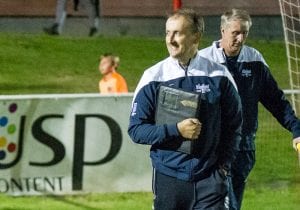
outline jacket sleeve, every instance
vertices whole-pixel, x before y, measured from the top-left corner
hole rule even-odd
[[[176,124],[155,125],[155,113],[156,97],[157,91],[154,83],[147,85],[143,87],[136,93],[132,104],[132,108],[131,112],[129,125],[128,129],[128,133],[132,140],[137,143],[150,145],[159,144],[163,143],[163,142],[171,140],[180,136]]]
[[[226,168],[230,169],[232,163],[235,158],[235,153],[238,149],[239,144],[241,140],[242,120],[242,107],[240,97],[236,89],[234,82],[224,78],[222,88],[223,88],[222,92],[221,101],[221,130],[220,143],[218,149],[220,153],[219,164]]]
[[[277,83],[271,74],[267,66],[264,66],[261,77],[262,79],[261,83],[262,85],[260,95],[260,99],[261,103],[265,106],[267,110],[271,112],[272,114],[283,127],[292,132],[294,138],[299,137],[300,135],[300,121],[296,116],[294,111],[291,105],[285,96],[282,90],[278,87]]]

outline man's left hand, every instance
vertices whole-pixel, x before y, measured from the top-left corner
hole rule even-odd
[[[293,139],[293,147],[297,152],[297,144],[300,143],[300,137],[296,137],[298,138]],[[300,152],[300,151],[299,150],[299,152]]]

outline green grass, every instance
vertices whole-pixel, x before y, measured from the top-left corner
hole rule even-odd
[[[37,35],[0,34],[0,43],[1,47],[0,56],[0,67],[1,71],[0,88],[2,94],[49,93],[75,93],[98,92],[98,82],[101,76],[98,70],[99,59],[100,55],[107,52],[111,52],[120,56],[121,60],[120,71],[128,81],[129,90],[133,91],[137,82],[142,74],[143,69],[147,68],[166,55],[162,39],[128,38],[116,38],[104,37],[91,39],[85,38],[51,37],[43,35]]]
[[[98,92],[98,82],[101,77],[98,71],[98,60],[101,53],[112,52],[119,55],[121,59],[120,71],[127,80],[130,92],[134,90],[144,70],[168,55],[163,38],[127,37],[97,37],[93,38],[51,37],[45,35],[13,34],[0,33],[0,43],[1,47],[0,54],[0,94],[62,93],[93,93]],[[287,131],[280,127],[276,121],[260,107],[260,113],[259,130],[257,134],[257,163],[249,178],[243,206],[243,210],[277,210],[294,210],[299,209],[300,203],[300,171],[296,157],[296,153],[291,149],[291,135]],[[101,210],[122,209],[135,210],[151,209],[152,201],[152,193],[123,193],[95,194],[68,196],[47,196],[13,197],[5,195],[0,195],[0,210],[89,210]],[[289,83],[284,41],[249,40],[248,44],[260,50],[264,56],[280,86],[285,89],[289,89]],[[201,43],[201,48],[210,45],[212,40],[206,38]]]
[[[128,210],[147,210],[151,209],[152,201],[152,194],[149,192],[145,193],[121,193],[99,194],[78,195],[70,196],[42,196],[20,197],[9,197],[5,195],[0,195],[0,210],[117,210],[121,209]]]
[[[167,56],[167,52],[163,38],[115,37],[82,38],[62,37],[51,37],[44,35],[36,35],[6,34],[0,33],[0,69],[1,73],[0,82],[0,94],[16,94],[39,93],[87,93],[98,92],[98,82],[101,77],[98,71],[98,63],[100,55],[107,52],[111,52],[119,55],[121,59],[120,71],[127,80],[130,91],[134,91],[136,85],[144,70]],[[278,41],[274,42],[266,41],[249,41],[250,45],[256,47],[262,51],[281,87],[288,88],[288,76],[286,66],[285,51],[284,44]],[[201,42],[201,48],[211,44],[211,40],[206,39]]]
[[[296,187],[299,189],[300,185],[293,187],[261,187],[257,188],[249,187],[247,188],[245,198],[244,198],[242,210],[251,210],[255,209],[260,210],[298,210],[300,205],[299,196],[299,190],[297,190]]]

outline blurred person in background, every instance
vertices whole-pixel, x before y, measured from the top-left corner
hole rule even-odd
[[[99,89],[100,93],[127,93],[128,91],[127,85],[126,81],[122,75],[117,72],[117,68],[118,68],[120,62],[120,58],[110,53],[107,53],[100,56],[99,70],[102,75],[102,79],[99,82]]]
[[[244,10],[233,9],[224,13],[221,17],[221,24],[220,28],[222,38],[218,41],[214,41],[210,47],[200,50],[200,55],[207,58],[224,65],[228,68],[234,79],[237,85],[240,97],[242,102],[243,118],[242,139],[237,152],[237,156],[232,166],[231,171],[232,183],[229,195],[230,205],[230,209],[237,210],[241,209],[242,200],[247,178],[255,163],[255,139],[258,126],[258,103],[261,102],[264,107],[272,114],[283,127],[292,132],[293,136],[293,146],[296,150],[296,144],[300,142],[300,122],[297,118],[290,104],[286,98],[283,92],[278,86],[270,71],[269,67],[260,52],[253,48],[245,45],[252,22],[248,12]]]
[[[85,10],[88,16],[89,26],[90,27],[89,36],[93,36],[98,32],[99,22],[100,11],[99,10],[99,1],[101,0],[74,0],[74,10],[76,10],[77,11],[79,6],[82,6]],[[67,4],[68,0],[57,0],[56,6],[55,21],[53,25],[49,27],[44,28],[44,32],[50,35],[58,35],[62,33],[66,18],[67,14]]]

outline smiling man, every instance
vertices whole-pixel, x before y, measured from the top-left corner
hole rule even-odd
[[[300,142],[300,122],[297,118],[290,104],[286,99],[282,90],[278,86],[270,71],[268,66],[261,53],[251,47],[244,45],[252,23],[251,19],[247,11],[238,9],[232,9],[224,13],[221,17],[221,40],[213,42],[212,46],[204,49],[199,52],[201,56],[205,57],[221,64],[227,67],[232,75],[238,87],[240,97],[242,102],[243,118],[242,139],[237,151],[237,157],[235,162],[233,163],[231,172],[232,182],[231,189],[229,194],[231,210],[239,210],[241,207],[243,195],[247,178],[255,163],[255,139],[258,126],[258,103],[261,102],[266,109],[272,113],[272,114],[283,127],[292,132],[293,136],[293,146],[296,150],[296,144]]]
[[[221,65],[199,56],[198,47],[204,27],[203,19],[194,11],[189,9],[180,9],[169,16],[166,23],[166,45],[170,56],[151,67],[145,71],[135,91],[133,100],[128,133],[134,142],[140,144],[151,145],[150,154],[153,167],[153,182],[154,210],[172,210],[211,209],[228,209],[228,202],[226,198],[228,190],[228,184],[227,173],[234,158],[234,150],[239,143],[242,121],[240,100],[232,77],[226,68]],[[156,123],[160,117],[156,115],[158,104],[174,109],[175,113],[184,111],[176,108],[178,102],[183,104],[194,104],[186,100],[180,102],[182,92],[198,96],[200,108],[196,116],[176,121],[164,119],[164,123],[160,124]],[[186,152],[178,149],[180,145],[187,142],[193,142],[191,152]],[[166,88],[174,90],[175,94],[169,92],[161,98],[159,93]]]

